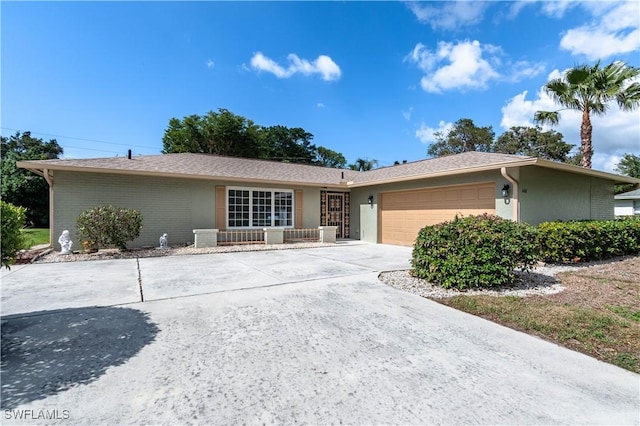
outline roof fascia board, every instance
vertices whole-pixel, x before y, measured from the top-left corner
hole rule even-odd
[[[560,163],[544,159],[536,159],[536,165],[549,168],[570,172],[579,173],[614,181],[616,183],[631,183],[640,184],[640,179],[615,174],[591,169],[587,169],[583,167],[564,163]]]

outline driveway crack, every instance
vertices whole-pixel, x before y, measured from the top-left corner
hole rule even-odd
[[[144,302],[143,288],[142,284],[141,271],[140,266],[139,259],[140,258],[136,257],[136,261],[138,277],[138,283],[140,295],[140,302]]]

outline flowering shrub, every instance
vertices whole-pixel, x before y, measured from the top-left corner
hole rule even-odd
[[[521,224],[493,215],[484,214],[479,216],[457,217],[451,221],[423,228],[417,237],[412,256],[413,275],[446,288],[466,289],[470,288],[493,287],[511,284],[515,281],[514,269],[519,267],[525,270],[531,268],[537,261],[538,248],[535,228],[526,224]]]
[[[77,219],[77,230],[82,240],[95,243],[97,247],[114,246],[122,250],[127,250],[126,244],[139,236],[142,225],[142,217],[140,212],[136,210],[116,207],[112,206],[101,206],[81,212]]]

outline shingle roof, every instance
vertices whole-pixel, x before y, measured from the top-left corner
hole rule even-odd
[[[640,188],[634,190],[616,195],[615,194],[615,199],[640,199]]]
[[[143,174],[226,179],[236,179],[248,181],[260,181],[283,182],[317,185],[338,185],[354,178],[359,172],[348,170],[243,158],[227,157],[203,154],[183,153],[172,154],[141,156],[135,156],[130,159],[123,157],[87,159],[59,159],[39,161],[28,161],[20,162],[20,167],[41,169],[46,168],[53,170],[69,170],[90,172]]]
[[[375,169],[355,176],[354,183],[370,184],[382,181],[387,181],[401,178],[408,179],[415,177],[450,172],[462,172],[466,169],[475,169],[483,167],[497,168],[501,165],[508,167],[510,163],[520,163],[524,160],[530,160],[534,158],[530,157],[494,153],[474,152],[465,152],[465,153],[423,160],[392,166]]]
[[[36,171],[48,170],[63,170],[85,172],[164,176],[269,183],[282,183],[317,186],[349,186],[353,187],[445,175],[497,169],[504,167],[529,166],[533,165],[557,169],[604,178],[623,183],[640,183],[638,179],[614,175],[609,173],[573,166],[532,157],[493,153],[467,152],[460,154],[423,160],[361,172],[349,170],[252,159],[188,153],[143,156],[87,159],[64,159],[25,161],[18,162],[18,166]]]

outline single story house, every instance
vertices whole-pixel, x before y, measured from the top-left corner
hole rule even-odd
[[[615,205],[614,210],[615,216],[627,216],[640,215],[640,189],[635,189],[635,190],[615,195]]]
[[[588,219],[609,219],[614,217],[614,183],[640,183],[637,179],[531,157],[492,153],[468,152],[461,154],[406,163],[363,172],[260,160],[187,153],[111,158],[22,161],[17,164],[44,177],[50,185],[51,242],[66,228],[78,242],[75,224],[78,214],[85,209],[107,204],[140,210],[143,217],[143,228],[140,236],[131,246],[157,246],[160,234],[168,233],[171,246],[194,241],[193,229],[247,230],[269,227],[300,228],[337,227],[337,237],[400,245],[412,245],[420,228],[462,215],[492,213],[508,219],[535,224],[551,220]]]

